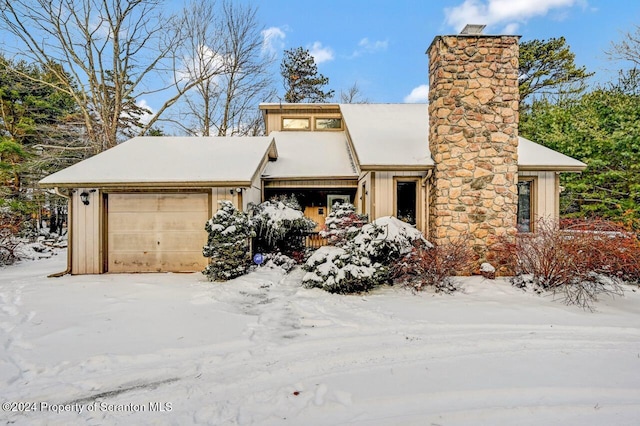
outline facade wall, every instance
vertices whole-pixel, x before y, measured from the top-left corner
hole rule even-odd
[[[534,221],[541,218],[559,220],[559,176],[556,172],[548,171],[522,171],[518,173],[520,177],[534,177]]]
[[[219,208],[219,201],[231,201],[236,208],[242,209],[243,206],[239,204],[242,198],[243,202],[244,196],[236,192],[235,187],[215,187],[211,189],[212,198],[211,209],[213,215]]]
[[[425,183],[426,172],[398,171],[386,171],[384,172],[376,172],[373,178],[371,184],[373,191],[373,196],[370,220],[385,216],[395,216],[396,212],[396,184],[397,180],[416,178],[417,182],[417,228],[424,232],[427,228],[426,218],[428,205],[426,182]]]
[[[358,190],[356,196],[356,208],[359,213],[368,215],[370,220],[373,220],[373,199],[372,176],[375,174],[371,172],[361,173],[358,184]]]
[[[433,242],[442,244],[470,234],[479,259],[483,261],[491,257],[491,249],[497,237],[516,235],[517,196],[518,100],[518,38],[513,36],[460,35],[437,37],[428,50],[430,62],[429,71],[430,88],[429,101],[429,146],[436,165],[432,179],[430,236]]]
[[[305,109],[293,110],[289,109],[277,110],[269,109],[266,118],[266,130],[267,134],[273,131],[282,131],[282,118],[309,117],[311,126],[309,130],[313,130],[314,118],[330,118],[341,117],[340,109],[336,106],[335,109],[303,108]]]
[[[103,272],[103,267],[102,263],[103,255],[103,208],[102,195],[100,191],[92,188],[80,188],[73,191],[71,195],[71,258],[71,274],[97,274]],[[81,200],[80,194],[84,192],[89,193],[89,204],[85,205]]]

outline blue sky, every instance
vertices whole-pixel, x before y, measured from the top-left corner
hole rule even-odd
[[[633,31],[634,25],[640,25],[640,1],[632,0],[416,0],[324,0],[320,2],[281,0],[257,0],[252,3],[259,7],[258,16],[268,35],[268,46],[278,54],[277,66],[274,70],[280,97],[284,92],[278,71],[283,49],[302,46],[309,49],[317,60],[319,72],[330,78],[329,87],[339,93],[357,82],[363,96],[372,102],[397,102],[426,101],[427,72],[427,58],[425,52],[434,37],[441,34],[456,34],[465,23],[483,23],[488,25],[484,34],[515,34],[523,36],[521,40],[542,39],[564,36],[576,56],[576,63],[596,73],[593,83],[605,82],[615,77],[615,70],[623,68],[625,64],[610,62],[605,53],[612,41],[620,41],[623,31]]]

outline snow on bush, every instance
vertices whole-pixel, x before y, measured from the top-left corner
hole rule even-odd
[[[205,225],[208,235],[208,241],[203,250],[203,256],[211,258],[210,262],[203,272],[210,281],[225,281],[246,274],[250,266],[249,238],[255,235],[252,228],[251,223],[247,214],[239,211],[235,207],[230,201],[221,201],[219,210],[214,215]]]
[[[355,206],[350,203],[337,203],[332,207],[332,211],[326,219],[324,228],[319,233],[322,238],[326,238],[329,245],[339,246],[343,245],[357,234],[360,228],[368,222],[367,216],[356,213]]]
[[[382,275],[386,275],[385,270],[380,264],[372,264],[370,259],[365,255],[356,251],[353,247],[346,248],[331,246],[325,246],[318,249],[305,263],[304,268],[307,272],[304,276],[302,281],[304,286],[321,288],[332,293],[339,293],[346,294],[367,291],[379,284]]]
[[[370,257],[372,261],[388,265],[394,260],[410,252],[413,248],[415,243],[425,244],[428,248],[433,246],[424,237],[422,233],[411,225],[392,216],[387,216],[379,218],[372,222],[362,227],[349,244],[356,246],[358,251],[364,253]]]
[[[314,229],[316,224],[313,220],[306,218],[295,200],[285,198],[281,200],[270,200],[251,207],[251,220],[256,233],[256,250],[266,253],[281,253],[295,257],[304,252],[306,235]]]
[[[263,266],[269,268],[281,268],[286,272],[290,272],[298,263],[295,259],[280,253],[269,253],[264,255],[264,261]]]
[[[347,239],[340,247],[326,246],[319,249],[308,259],[304,267],[307,273],[303,278],[303,284],[307,287],[318,287],[334,293],[351,293],[365,291],[389,281],[389,267],[402,256],[410,252],[415,245],[431,247],[430,243],[424,239],[422,233],[408,224],[393,217],[381,217],[375,221],[363,226],[351,239]]]

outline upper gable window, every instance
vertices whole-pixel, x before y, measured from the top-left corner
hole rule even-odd
[[[341,118],[315,118],[315,130],[340,130],[342,127],[342,122]]]
[[[282,130],[310,130],[310,119],[305,117],[301,118],[282,118]]]

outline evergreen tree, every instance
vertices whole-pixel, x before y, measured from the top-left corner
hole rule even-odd
[[[254,249],[264,253],[280,253],[298,259],[305,248],[305,236],[314,229],[316,225],[314,221],[304,216],[300,206],[295,198],[284,197],[280,199],[273,199],[252,207],[251,212],[251,220],[257,235]]]
[[[208,241],[203,250],[203,255],[211,259],[209,264],[203,272],[210,281],[225,281],[246,274],[250,266],[249,238],[255,235],[252,229],[248,215],[237,210],[230,201],[221,201],[219,209],[212,218],[206,223],[205,228],[208,233]]]
[[[533,40],[522,42],[519,47],[519,79],[520,105],[522,110],[525,100],[535,94],[544,95],[556,94],[579,93],[584,90],[585,80],[594,74],[587,72],[585,67],[577,67],[575,63],[575,55],[567,44],[564,37],[545,40]]]
[[[293,103],[298,103],[306,101],[312,103],[320,103],[325,102],[333,96],[334,90],[323,91],[323,87],[327,85],[329,81],[328,77],[318,74],[317,66],[313,57],[308,50],[301,47],[295,49],[285,50],[283,60],[281,64],[281,74],[284,80],[284,86],[286,90],[284,98],[286,102]]]
[[[342,246],[358,232],[368,221],[368,216],[356,213],[354,204],[348,203],[336,203],[332,208],[331,212],[325,221],[325,226],[320,232],[320,236],[327,239],[330,245]]]
[[[561,198],[561,214],[570,217],[600,217],[624,222],[640,229],[640,95],[638,89],[640,85],[640,76],[632,70],[622,75],[618,83],[596,89],[576,99],[567,99],[554,103],[547,99],[542,99],[533,103],[530,110],[521,115],[520,131],[523,136],[542,143],[551,148],[585,162],[589,167],[581,174],[565,173],[561,175],[561,184],[564,188]]]

